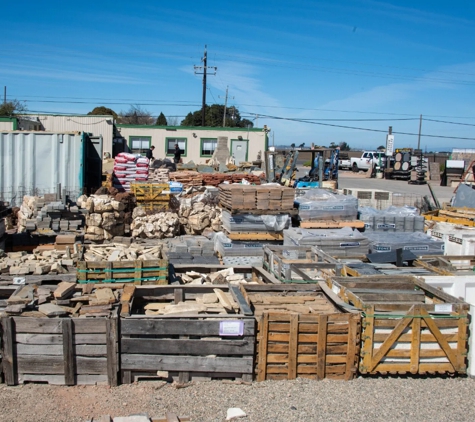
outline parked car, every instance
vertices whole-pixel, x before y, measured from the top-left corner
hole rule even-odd
[[[349,156],[348,153],[342,152],[340,152],[339,157],[339,169],[344,170],[342,169],[347,169],[347,170],[351,169],[352,164]]]
[[[350,159],[351,163],[351,167],[352,171],[357,172],[361,170],[367,171],[367,170],[371,169],[376,165],[382,164],[382,167],[385,167],[386,163],[386,158],[385,153],[377,151],[363,151],[361,157],[354,157]]]

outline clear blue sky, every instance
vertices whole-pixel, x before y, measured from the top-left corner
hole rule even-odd
[[[208,66],[218,66],[217,75],[208,77],[207,104],[224,103],[225,91],[229,85],[228,105],[235,105],[242,115],[261,127],[265,124],[271,128],[270,138],[277,144],[303,143],[324,145],[346,141],[352,147],[375,148],[384,143],[388,126],[393,126],[396,147],[417,147],[419,115],[423,115],[421,147],[433,150],[453,148],[475,148],[475,5],[470,1],[379,1],[365,0],[343,1],[294,1],[270,0],[230,2],[212,0],[154,2],[94,1],[26,1],[1,4],[0,86],[7,86],[7,98],[27,101],[28,110],[36,112],[85,113],[102,104],[118,112],[128,110],[131,104],[138,104],[156,116],[162,111],[169,119],[178,116],[178,122],[189,112],[201,108],[202,76],[194,74],[194,65],[199,65],[206,44],[208,48]],[[375,131],[361,131],[347,127],[366,128]],[[428,137],[424,135],[444,136],[449,138]]]

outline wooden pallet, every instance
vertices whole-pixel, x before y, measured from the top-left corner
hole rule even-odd
[[[225,231],[226,236],[231,240],[254,241],[259,241],[270,240],[279,241],[283,240],[283,232],[234,232],[230,233]]]
[[[300,221],[300,227],[305,228],[315,229],[322,228],[341,228],[345,227],[360,228],[364,228],[366,224],[362,221],[358,220],[345,221],[341,220],[321,220],[319,221]]]
[[[463,225],[469,227],[475,227],[475,214],[473,213],[473,209],[467,208],[463,208],[459,209],[455,208],[450,208],[450,210],[440,210],[430,211],[423,214],[424,218],[427,220],[442,222],[446,222],[454,224],[458,224]]]
[[[157,259],[154,260],[118,261],[110,262],[106,261],[96,262],[79,261],[77,267],[77,277],[78,283],[112,283],[117,282],[122,283],[145,284],[168,284],[168,260]]]
[[[273,313],[269,312],[264,314],[259,323],[257,381],[272,380],[290,380],[299,377],[321,380],[326,378],[352,380],[356,374],[359,343],[359,326],[360,316],[356,314],[339,314],[303,315],[296,313]]]
[[[366,277],[329,277],[327,282],[332,291],[348,303],[362,310],[361,358],[358,371],[363,374],[389,373],[394,374],[456,373],[465,374],[467,366],[466,358],[468,341],[468,317],[469,305],[462,301],[426,284],[415,277],[405,276],[370,276]]]
[[[131,191],[135,196],[138,202],[167,202],[170,198],[170,194],[164,194],[163,191],[169,191],[169,185],[165,183],[140,183],[136,182],[130,184]]]
[[[21,317],[2,317],[1,323],[3,334],[3,369],[7,385],[15,385],[27,382],[46,382],[50,384],[69,385],[91,384],[102,383],[116,386],[118,382],[118,321],[117,316],[110,318],[37,318]]]

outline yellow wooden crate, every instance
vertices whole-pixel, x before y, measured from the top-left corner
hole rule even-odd
[[[165,183],[131,183],[131,191],[135,196],[138,202],[163,201],[165,202],[170,200],[170,194],[164,194],[163,191],[169,191],[169,185]]]

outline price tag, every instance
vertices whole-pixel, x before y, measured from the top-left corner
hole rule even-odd
[[[13,284],[16,285],[24,285],[26,281],[25,277],[14,277],[13,280]]]
[[[243,336],[244,328],[244,322],[242,321],[233,320],[229,321],[220,321],[219,335],[222,336]]]
[[[452,304],[435,304],[434,308],[434,312],[439,313],[451,313],[453,309]]]

